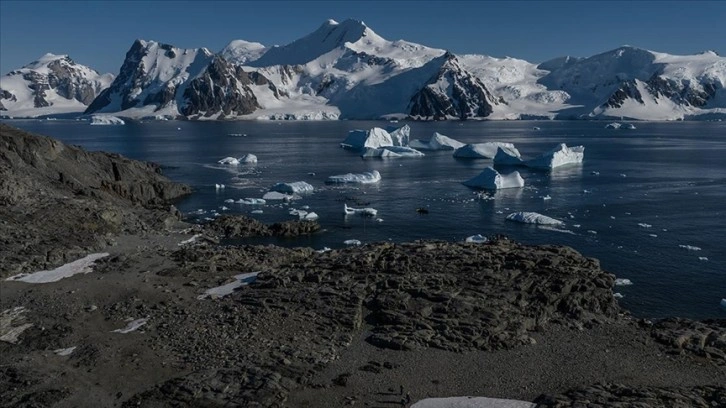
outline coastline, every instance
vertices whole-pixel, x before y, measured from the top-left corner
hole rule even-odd
[[[3,279],[15,273],[51,269],[96,251],[110,254],[96,262],[93,272],[46,284],[1,281],[0,312],[25,307],[5,328],[33,324],[17,336],[17,343],[0,342],[2,399],[9,406],[165,406],[169,405],[244,406],[394,406],[400,403],[400,386],[416,401],[428,397],[471,395],[534,401],[550,407],[570,400],[643,397],[638,401],[656,406],[670,404],[656,398],[660,390],[684,404],[724,403],[726,391],[726,320],[697,323],[686,321],[647,322],[630,318],[612,296],[612,275],[600,269],[598,262],[565,247],[520,245],[503,239],[484,245],[426,241],[395,245],[383,243],[319,254],[308,248],[289,249],[270,246],[225,247],[217,244],[222,229],[184,224],[163,196],[176,188],[161,179],[163,189],[140,189],[111,167],[107,187],[75,174],[72,181],[11,171],[29,163],[34,170],[50,168],[52,163],[10,161],[2,170],[26,182],[28,174],[48,195],[31,194],[5,179],[0,189],[4,214],[21,211],[24,217],[4,217],[7,232],[25,231],[3,237],[6,246],[16,239],[26,246],[2,252]],[[232,282],[235,275],[260,271],[256,282],[220,299],[197,299],[207,289]],[[116,334],[129,320],[149,319],[135,331]],[[159,173],[151,168],[130,178],[143,184]],[[67,148],[52,144],[44,159],[52,162]],[[94,212],[99,214],[96,228],[76,228]],[[620,391],[594,387],[596,383],[622,384]],[[68,215],[48,223],[48,210]],[[66,230],[81,238],[68,246]],[[2,124],[2,136],[19,137]],[[178,245],[199,233],[194,243]],[[67,356],[54,352],[75,347]],[[35,200],[37,207],[20,207]],[[57,239],[42,238],[50,231]]]

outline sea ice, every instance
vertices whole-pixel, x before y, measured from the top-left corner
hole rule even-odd
[[[460,397],[426,398],[413,404],[410,408],[535,408],[536,404],[527,401],[519,400],[491,398],[483,397],[464,396]]]
[[[381,179],[381,174],[376,170],[370,172],[358,173],[348,173],[341,175],[336,175],[328,177],[326,183],[332,184],[341,183],[350,183],[369,184],[378,183]]]
[[[690,251],[700,251],[701,249],[702,248],[690,245],[679,245],[680,248],[683,248]]]
[[[238,159],[239,163],[244,164],[254,164],[258,162],[257,156],[253,154],[245,154],[245,155],[241,157]]]
[[[296,216],[301,220],[303,220],[310,221],[316,220],[320,217],[314,212],[309,212],[304,210],[292,209],[289,212],[290,215]]]
[[[246,273],[235,275],[234,277],[234,281],[224,285],[208,289],[201,295],[196,298],[200,299],[211,298],[215,299],[224,297],[234,292],[235,289],[249,284],[255,281],[260,271],[256,272]]]
[[[491,167],[486,167],[480,174],[462,183],[469,187],[489,190],[493,190],[511,188],[521,188],[525,184],[523,179],[517,171],[506,175],[501,174]]]
[[[699,260],[702,261],[708,261],[708,257],[699,257]]]
[[[639,226],[643,228],[651,228],[652,226],[651,224],[643,223],[638,223],[638,227]]]
[[[249,205],[262,205],[266,204],[266,203],[265,199],[257,198],[244,198],[242,199],[238,199],[238,200],[234,202],[238,204]]]
[[[275,191],[271,191],[264,194],[262,198],[264,200],[275,200],[290,201],[302,198],[297,194],[287,194]]]
[[[265,212],[262,210],[255,210],[251,211],[251,214],[262,214]]]
[[[512,143],[496,142],[484,142],[486,143],[467,144],[455,150],[452,156],[459,158],[475,158],[493,159],[496,155],[499,148],[505,150],[510,154],[519,157],[521,156],[519,152]]]
[[[582,146],[567,147],[564,143],[558,144],[558,146],[534,159],[528,160],[524,163],[527,167],[539,169],[553,169],[564,165],[582,163],[584,156],[584,147]]]
[[[110,253],[94,253],[85,257],[64,265],[52,270],[41,271],[29,274],[23,273],[9,277],[6,281],[20,281],[28,283],[46,283],[55,282],[68,277],[81,273],[86,274],[92,271],[92,267],[96,260],[108,256]]]
[[[377,210],[373,208],[352,208],[347,206],[347,204],[344,204],[344,213],[347,215],[351,215],[355,214],[375,217],[377,214]]]
[[[412,140],[408,145],[409,147],[420,150],[455,150],[464,146],[465,144],[437,132],[435,132],[427,142],[421,139]]]
[[[610,123],[605,126],[605,129],[620,129],[622,126],[622,124],[615,122],[611,123]]]
[[[625,296],[618,292],[617,292],[613,294],[613,297],[617,299],[620,299],[624,297]]]
[[[560,225],[564,223],[559,220],[545,216],[541,214],[534,212],[517,212],[509,214],[506,218],[507,220],[530,224],[549,225]]]
[[[358,246],[362,245],[362,242],[360,240],[354,239],[348,239],[350,240],[346,240],[343,242],[345,245],[352,246]]]
[[[90,125],[125,125],[125,122],[120,118],[114,116],[108,115],[92,115],[90,119]]]
[[[239,160],[237,158],[231,157],[226,157],[218,161],[219,164],[226,165],[237,165],[239,164]]]
[[[148,318],[143,318],[139,319],[133,320],[128,323],[126,327],[118,329],[111,331],[114,332],[124,334],[137,330],[140,327],[144,325],[148,322]]]
[[[624,278],[617,278],[615,281],[615,286],[628,286],[633,284],[631,280]]]
[[[402,146],[385,146],[378,148],[365,148],[361,156],[365,158],[370,157],[386,158],[409,157],[420,157],[424,156],[424,153],[410,147]]]
[[[488,240],[488,238],[480,234],[476,234],[468,237],[465,240],[465,242],[470,243],[486,243]]]
[[[308,183],[303,181],[296,181],[298,182],[286,183],[278,183],[271,187],[269,191],[289,194],[305,194],[314,192],[314,187]]]

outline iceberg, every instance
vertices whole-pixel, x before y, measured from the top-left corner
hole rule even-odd
[[[244,198],[236,201],[234,202],[238,204],[249,205],[262,205],[266,204],[266,203],[265,199],[255,198]]]
[[[309,212],[304,210],[292,209],[289,212],[290,215],[297,216],[300,220],[309,221],[313,221],[319,219],[319,216],[314,212]]]
[[[494,165],[509,165],[511,166],[524,165],[524,162],[520,156],[509,149],[498,148],[493,160]]]
[[[721,307],[726,308],[726,298],[722,298],[720,303]]]
[[[626,286],[633,285],[632,281],[630,279],[624,278],[617,278],[615,281],[615,286]]]
[[[584,156],[584,146],[567,147],[565,143],[561,143],[550,151],[543,154],[536,158],[529,160],[524,163],[527,167],[538,169],[553,169],[565,165],[582,163]]]
[[[363,149],[368,147],[373,148],[378,148],[384,146],[393,146],[393,140],[390,134],[382,128],[375,127],[369,130],[352,130],[341,144],[341,146],[354,149]]]
[[[90,125],[125,125],[125,122],[120,118],[114,116],[108,115],[92,115],[90,119]]]
[[[491,167],[487,167],[478,175],[462,183],[468,187],[490,190],[504,189],[509,188],[519,188],[524,187],[524,180],[517,171],[506,175],[501,174]]]
[[[386,146],[379,148],[365,148],[364,152],[360,156],[364,158],[370,157],[387,158],[410,157],[423,157],[424,153],[410,147],[402,146]]]
[[[314,187],[308,183],[303,181],[297,181],[299,182],[285,183],[278,183],[274,185],[270,188],[270,191],[288,194],[302,194],[313,193]]]
[[[631,124],[626,124],[622,126],[623,129],[634,130],[636,129],[635,125]]]
[[[348,239],[350,240],[346,240],[343,242],[345,245],[352,246],[358,246],[362,245],[362,242],[360,240],[354,239]]]
[[[231,157],[226,157],[218,161],[219,164],[226,165],[237,165],[239,164],[239,160],[237,158]]]
[[[488,238],[479,234],[478,234],[467,237],[465,240],[466,243],[486,243],[488,240]]]
[[[523,223],[531,224],[544,225],[561,225],[564,223],[562,221],[551,218],[535,212],[516,212],[510,214],[505,218],[508,220]]]
[[[434,151],[439,150],[455,150],[465,146],[465,144],[437,132],[436,131],[428,141],[417,139],[410,142],[407,146],[420,150],[430,150]]]
[[[622,125],[622,124],[615,122],[614,123],[610,123],[605,126],[605,129],[620,129]]]
[[[218,161],[219,164],[226,165],[252,164],[257,163],[257,157],[252,154],[246,154],[240,158],[226,157]]]
[[[521,156],[519,152],[512,143],[498,142],[486,142],[484,143],[468,144],[456,149],[454,152],[453,156],[459,158],[471,158],[475,159],[480,158],[489,159],[493,159],[497,153],[498,149],[501,148],[508,151],[512,155],[519,157]]]
[[[348,207],[347,204],[344,204],[344,211],[346,215],[350,215],[357,214],[365,216],[376,216],[377,214],[377,210],[373,208],[359,208],[361,209]]]
[[[391,127],[387,127],[386,129],[389,133],[391,137],[394,146],[409,146],[410,133],[411,129],[407,124],[399,128]]]
[[[376,169],[371,172],[366,172],[357,174],[353,173],[348,173],[341,175],[336,175],[328,177],[326,183],[330,184],[345,183],[371,184],[379,182],[381,179],[381,175]]]
[[[299,199],[302,197],[296,194],[287,194],[275,191],[271,191],[263,195],[262,199],[265,200],[276,200],[289,201]]]

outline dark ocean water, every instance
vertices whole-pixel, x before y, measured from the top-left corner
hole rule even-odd
[[[491,161],[454,159],[450,152],[429,152],[424,158],[366,159],[338,146],[349,130],[390,125],[384,122],[167,122],[129,123],[124,126],[90,126],[85,122],[16,120],[7,123],[89,149],[116,152],[132,158],[158,162],[171,179],[191,184],[196,193],[176,205],[184,212],[201,220],[214,215],[210,211],[247,214],[266,222],[294,219],[289,209],[307,206],[319,215],[325,233],[293,240],[264,241],[286,246],[342,247],[345,239],[357,239],[366,242],[389,240],[396,242],[430,238],[458,241],[474,234],[503,234],[527,244],[567,244],[589,257],[599,258],[604,269],[633,282],[632,286],[618,286],[615,290],[624,296],[619,302],[637,316],[653,318],[675,316],[697,318],[726,317],[726,310],[718,304],[726,295],[726,122],[636,123],[637,130],[604,130],[605,123],[572,121],[534,122],[460,122],[410,123],[413,138],[428,139],[434,130],[466,143],[493,141],[513,142],[524,156],[534,156],[561,143],[586,146],[584,164],[551,172],[519,170],[526,182],[525,188],[497,192],[491,200],[482,200],[460,182],[477,175]],[[308,181],[316,188],[315,193],[288,205],[270,202],[262,207],[224,203],[224,199],[259,198],[276,182]],[[533,211],[566,221],[565,227],[556,231],[504,221],[506,215],[515,211]],[[323,183],[329,175],[375,170],[381,171],[382,181],[376,185],[352,187],[328,186]],[[343,202],[353,206],[364,204],[377,209],[383,221],[343,215]],[[235,167],[216,165],[223,156],[239,157],[249,152],[258,156],[259,164]],[[422,206],[430,211],[424,216],[415,211]],[[214,184],[226,184],[225,190],[216,190]],[[262,210],[263,214],[250,214],[252,210]],[[681,245],[701,248],[691,251]]]

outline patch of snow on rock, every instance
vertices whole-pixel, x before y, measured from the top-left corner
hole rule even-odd
[[[133,320],[128,323],[126,327],[114,330],[112,332],[124,334],[134,331],[146,324],[148,322],[148,318],[143,318],[139,319]]]
[[[259,272],[246,273],[235,275],[234,277],[234,281],[224,285],[208,289],[203,294],[198,296],[198,299],[213,298],[211,299],[221,298],[233,293],[235,289],[249,284],[255,281]]]
[[[24,273],[12,276],[6,279],[6,281],[20,281],[28,283],[46,283],[55,282],[68,277],[78,274],[86,274],[92,271],[92,267],[98,259],[108,256],[110,253],[95,253],[59,267],[53,270],[41,271],[29,274]]]
[[[461,397],[427,398],[419,401],[410,406],[413,408],[533,408],[537,406],[534,403],[522,400],[504,399],[481,397],[463,396]]]

